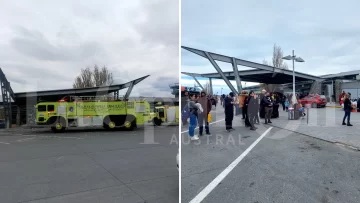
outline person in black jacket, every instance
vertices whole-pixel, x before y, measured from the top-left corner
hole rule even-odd
[[[257,115],[258,115],[259,107],[258,103],[259,103],[254,92],[252,90],[249,95],[248,106],[248,116],[250,124],[250,130],[255,130],[257,129],[254,125],[255,120]]]
[[[345,112],[342,125],[353,126],[350,123],[350,116],[352,109],[352,105],[351,103],[349,94],[345,94],[344,106],[344,110]],[[347,123],[345,123],[345,119],[347,118]]]
[[[229,96],[224,99],[225,115],[225,119],[226,129],[229,133],[232,130],[234,130],[232,126],[232,123],[234,115],[234,98],[234,93],[230,92]]]
[[[273,101],[269,93],[266,93],[266,95],[263,99],[263,101],[265,108],[265,124],[272,123],[270,119],[271,119],[273,108]]]
[[[255,97],[257,101],[257,108],[258,110],[255,116],[255,122],[256,124],[260,124],[260,120],[259,113],[260,115],[260,110],[261,106],[260,108],[261,99],[260,101],[260,96],[255,94]]]
[[[263,100],[266,94],[266,90],[264,89],[263,89],[261,94],[260,95],[260,118],[265,118],[265,110]]]
[[[243,110],[245,115],[245,126],[248,127],[250,126],[249,118],[248,113],[248,107],[250,96],[251,95],[249,95],[245,97],[244,102]]]

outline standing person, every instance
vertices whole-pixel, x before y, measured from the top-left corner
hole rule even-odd
[[[278,110],[280,105],[279,96],[275,93],[274,92],[272,99],[273,97],[273,109],[272,118],[278,118],[279,116],[279,112]]]
[[[260,118],[265,118],[265,107],[264,105],[263,100],[266,94],[266,90],[264,89],[263,89],[260,95]]]
[[[285,95],[282,94],[280,97],[280,99],[283,109],[284,112],[286,109],[285,103],[286,99]]]
[[[226,97],[225,94],[222,94],[221,97],[221,104],[223,107],[224,109],[225,105],[225,102],[224,101]]]
[[[255,122],[256,116],[258,112],[258,101],[254,92],[252,90],[249,94],[248,105],[248,115],[250,126],[250,130],[256,130],[256,126],[255,128],[254,123]]]
[[[241,109],[242,115],[242,119],[245,119],[246,115],[245,108],[245,99],[247,95],[246,95],[247,93],[244,89],[239,97],[239,108]]]
[[[240,94],[239,94],[234,97],[235,104],[234,102],[235,110],[235,114],[236,116],[240,115],[239,102],[239,98]]]
[[[246,127],[250,127],[250,125],[248,113],[248,106],[250,97],[248,94],[245,98],[244,103],[244,107],[245,121],[245,125]]]
[[[342,125],[352,126],[352,124],[350,124],[350,115],[353,108],[351,103],[349,94],[345,94],[344,97],[344,110],[345,112]],[[347,118],[347,123],[345,123],[345,119]]]
[[[257,111],[255,117],[255,122],[256,124],[260,124],[260,116],[259,118],[260,110],[260,105],[261,101],[259,96],[255,94],[255,98],[257,101],[257,107],[256,105]]]
[[[202,91],[199,99],[198,100],[199,104],[200,103],[203,110],[204,111],[200,114],[198,114],[198,115],[199,135],[201,136],[203,135],[204,121],[205,123],[205,131],[207,135],[210,135],[208,118],[208,114],[209,114],[212,108],[212,105],[210,100],[207,96],[205,91]]]
[[[225,119],[226,129],[229,133],[232,130],[234,130],[232,126],[232,123],[234,115],[234,103],[236,103],[232,100],[234,100],[234,93],[230,92],[229,96],[224,99],[225,113]]]
[[[197,140],[199,139],[198,135],[195,135],[195,129],[197,124],[198,110],[199,110],[195,102],[196,102],[196,95],[193,93],[191,93],[189,97],[190,99],[188,103],[188,105],[190,113],[190,117],[189,132],[188,130],[189,135],[191,138],[191,140]]]
[[[265,108],[265,124],[272,123],[270,119],[271,119],[273,108],[273,101],[270,95],[270,93],[266,93],[265,97],[264,97],[263,101]]]
[[[187,123],[189,112],[187,112],[185,108],[187,108],[187,104],[189,101],[189,92],[186,90],[184,90],[184,93],[182,97],[181,98],[181,103],[182,115],[181,113],[182,117],[182,123],[183,125],[187,125]]]

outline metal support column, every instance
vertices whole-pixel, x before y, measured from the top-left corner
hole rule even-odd
[[[204,88],[201,84],[196,78],[193,74],[192,76],[195,81],[202,89],[203,91],[204,89]]]
[[[135,84],[134,80],[133,83],[132,81],[123,99],[125,100],[129,100],[128,99],[133,88]]]
[[[226,77],[218,65],[215,61],[210,55],[208,52],[204,52],[206,56],[210,62],[217,71],[221,76],[222,78],[228,86],[230,89],[234,94],[238,94],[238,92],[237,91]]]
[[[232,60],[232,64],[234,72],[236,82],[238,91],[240,93],[242,90],[241,80],[238,70],[237,64],[235,59],[233,56]]]
[[[12,115],[11,102],[11,98],[9,95],[9,94],[8,90],[10,86],[9,82],[5,81],[1,81],[1,85],[2,95],[3,103],[6,128],[11,128],[12,120]]]
[[[114,100],[118,100],[119,98],[119,91],[115,91],[114,94]]]
[[[210,92],[211,95],[213,95],[213,89],[212,82],[212,78],[209,78]]]
[[[20,115],[20,106],[15,107],[17,108],[16,119],[16,125],[18,128],[21,124]]]

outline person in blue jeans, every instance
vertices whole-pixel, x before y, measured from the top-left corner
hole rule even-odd
[[[188,130],[189,135],[191,138],[191,140],[197,140],[199,139],[198,135],[195,135],[195,129],[197,125],[197,121],[198,111],[199,110],[195,102],[196,100],[196,95],[192,93],[189,96],[188,106],[189,108],[190,114],[189,131]]]
[[[352,109],[352,105],[351,103],[349,94],[345,94],[344,99],[345,97],[344,102],[344,110],[345,112],[342,125],[352,126],[352,124],[350,124],[350,116]],[[345,123],[345,119],[347,118],[347,123]]]

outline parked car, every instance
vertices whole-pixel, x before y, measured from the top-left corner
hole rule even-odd
[[[5,120],[1,119],[0,122],[0,129],[5,128],[6,127],[5,122]]]
[[[325,107],[327,103],[327,100],[325,95],[319,95],[315,94],[317,95],[309,95],[303,98],[298,100],[304,107],[306,103],[307,104],[311,104],[311,106],[312,108]]]

